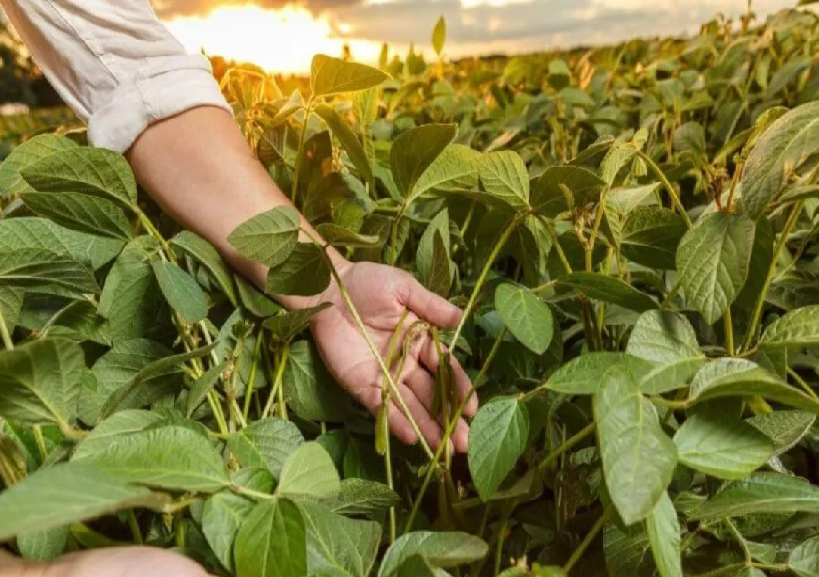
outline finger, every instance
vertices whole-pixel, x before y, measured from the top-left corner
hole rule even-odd
[[[409,420],[395,404],[391,403],[388,409],[388,421],[390,430],[394,436],[407,445],[413,445],[418,442],[418,438]],[[374,416],[377,416],[382,403],[382,396],[380,388],[376,385],[367,389],[365,394],[362,394],[361,399],[362,404],[370,410]]]
[[[2,549],[0,549],[0,569],[9,569],[19,567],[25,564],[19,559]]]
[[[408,358],[405,365],[413,365],[403,374],[403,383],[410,389],[429,412],[432,412],[434,406],[435,386],[435,379],[424,368],[420,366],[414,358]]]
[[[401,296],[401,303],[423,320],[433,325],[441,327],[457,327],[462,317],[462,311],[442,297],[433,293],[425,288],[414,278],[408,275],[406,287]]]
[[[458,396],[461,402],[469,395],[473,388],[471,381],[457,359],[454,355],[449,355],[451,372]],[[420,348],[419,353],[419,360],[433,375],[437,374],[440,358],[438,354],[437,347],[432,339],[428,339]],[[477,411],[479,403],[477,394],[473,393],[464,409],[464,415],[472,417]],[[442,351],[447,350],[442,344]]]
[[[440,443],[443,435],[443,431],[438,423],[433,417],[428,410],[408,387],[402,384],[398,387],[401,395],[411,415],[415,421],[421,434],[433,450],[436,450]],[[393,402],[398,405],[398,399]]]
[[[466,453],[468,449],[468,445],[469,427],[463,418],[460,418],[452,435],[451,440],[456,451],[463,453]]]

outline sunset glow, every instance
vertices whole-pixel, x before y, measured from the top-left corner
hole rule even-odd
[[[180,17],[165,23],[171,31],[191,52],[204,49],[206,53],[246,62],[252,62],[272,72],[308,72],[313,55],[320,53],[336,56],[340,55],[345,42],[349,45],[356,60],[363,62],[376,62],[381,46],[376,42],[342,38],[336,35],[334,29],[346,33],[354,33],[349,25],[339,21],[333,24],[325,18],[317,18],[303,7],[292,5],[276,10],[247,5],[219,7],[205,17]]]

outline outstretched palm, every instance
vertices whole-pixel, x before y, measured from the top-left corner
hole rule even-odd
[[[393,267],[372,263],[346,263],[338,272],[367,330],[369,336],[383,358],[387,357],[394,331],[402,319],[405,310],[409,311],[402,325],[402,338],[398,344],[399,348],[408,331],[419,319],[435,326],[450,327],[457,325],[461,317],[460,309],[427,290],[408,274]],[[326,365],[343,387],[370,411],[376,413],[381,403],[382,371],[344,301],[337,285],[333,283],[325,293],[315,298],[315,303],[329,302],[334,305],[317,315],[312,324],[313,335]],[[439,358],[433,341],[425,331],[417,340],[413,340],[401,374],[396,380],[400,392],[422,435],[436,449],[442,438],[442,428],[432,411],[435,386],[433,375],[437,372]],[[394,402],[389,409],[389,421],[392,432],[405,443],[414,444],[418,439],[410,422]],[[469,393],[472,384],[454,356],[452,362],[454,381],[461,399]],[[461,419],[452,438],[455,450],[466,451],[468,427]],[[464,411],[468,417],[477,410],[477,399],[474,395]]]

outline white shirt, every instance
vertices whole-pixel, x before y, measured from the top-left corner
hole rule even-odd
[[[212,105],[231,110],[213,77],[209,60],[203,54],[189,54],[158,19],[146,0],[0,0],[9,18],[39,66],[62,98],[88,126],[89,141],[94,145],[124,152],[151,123],[180,113],[195,106]]]

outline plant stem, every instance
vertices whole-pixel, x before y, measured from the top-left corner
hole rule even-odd
[[[12,340],[7,326],[3,314],[1,307],[0,310],[0,333],[6,350],[14,350],[14,344]]]
[[[176,262],[175,254],[164,237],[154,225],[148,216],[138,206],[134,205],[131,207],[137,215],[140,222],[148,234],[158,241],[165,253],[168,259],[173,262]]]
[[[261,331],[257,334],[256,339],[247,389],[245,393],[245,398],[242,416],[245,422],[248,420],[252,394],[254,390],[254,388],[262,341],[263,341],[263,335]]]
[[[279,497],[275,495],[261,492],[239,485],[230,485],[230,490],[236,494],[248,497],[254,500],[275,500]]]
[[[309,118],[314,100],[314,97],[311,95],[304,109],[304,116],[295,163],[293,183],[291,193],[291,202],[295,203],[298,190],[301,168],[303,162],[304,152],[304,148]]]
[[[636,149],[635,154],[639,156],[654,173],[661,182],[668,192],[672,202],[679,212],[686,223],[687,228],[692,228],[692,223],[687,213],[682,205],[676,190],[656,163],[644,152]]]
[[[502,556],[503,546],[505,542],[508,522],[514,507],[514,500],[504,512],[498,529],[495,558],[494,567],[494,575],[499,575],[502,562]]]
[[[744,557],[746,564],[750,564],[753,562],[751,553],[749,549],[746,541],[729,517],[724,519],[724,520],[734,537],[740,546],[743,552]]]
[[[570,558],[563,567],[563,571],[567,576],[603,528],[609,513],[605,511],[596,522],[592,528],[577,548],[575,549]]]
[[[746,335],[742,345],[742,350],[747,350],[750,346],[754,338],[759,323],[761,319],[762,310],[764,306],[766,296],[769,289],[780,254],[783,249],[787,244],[788,238],[792,229],[801,213],[804,201],[800,200],[794,204],[782,231],[775,246],[772,260],[767,273],[765,281],[758,297]]]
[[[449,350],[453,350],[459,338],[467,320],[471,313],[492,266],[499,255],[505,244],[519,223],[520,214],[512,219],[502,233],[489,256],[485,265],[477,280],[475,287],[470,297],[459,324],[449,344]]]
[[[133,509],[129,509],[127,512],[127,516],[128,524],[132,534],[134,541],[137,545],[144,545],[144,539],[140,528],[135,515]]]
[[[504,325],[499,332],[486,358],[480,371],[473,381],[473,388],[475,389],[480,385],[499,350],[505,336],[508,330],[506,326]],[[455,418],[460,418],[460,413],[456,412]],[[445,437],[444,442],[449,439]]]
[[[562,445],[548,454],[538,466],[539,470],[544,470],[555,460],[559,457],[573,448],[595,431],[596,427],[595,423],[592,422],[577,433],[562,443]]]
[[[800,377],[792,368],[788,367],[787,370],[788,373],[800,386],[812,399],[819,403],[819,397],[816,393],[805,380]]]
[[[48,452],[46,447],[45,440],[43,434],[41,425],[33,425],[32,429],[35,440],[36,445],[42,461],[44,462],[48,456]]]
[[[278,364],[276,368],[276,372],[271,387],[271,391],[267,402],[260,416],[260,420],[264,419],[268,416],[277,397],[279,390],[283,385],[282,380],[284,369],[288,359],[289,353],[289,344],[285,344],[280,355],[277,355]]]
[[[726,340],[726,344],[729,356],[733,357],[736,353],[734,342],[734,332],[730,305],[726,310],[723,318],[724,324],[724,329]]]
[[[608,192],[607,188],[601,195],[600,201],[597,208],[597,212],[590,237],[586,249],[586,267],[588,272],[591,272],[593,252],[599,228],[601,224],[606,204]]]

